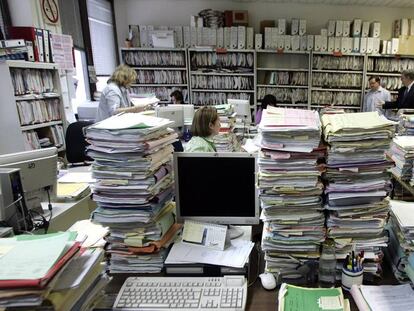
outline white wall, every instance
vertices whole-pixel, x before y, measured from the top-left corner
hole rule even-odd
[[[13,26],[32,26],[40,28],[49,30],[54,33],[62,33],[60,22],[60,18],[58,24],[54,25],[48,24],[44,22],[40,4],[40,0],[8,0],[8,4],[9,6],[12,23]],[[61,10],[59,13],[62,14]]]
[[[308,33],[315,34],[319,33],[320,28],[324,27],[329,19],[336,19],[351,20],[355,18],[361,18],[368,21],[378,21],[382,22],[381,29],[383,39],[390,39],[392,28],[392,22],[396,19],[414,16],[414,8],[392,8],[369,6],[371,7],[353,6],[347,6],[312,4],[302,4],[276,3],[265,1],[257,1],[243,2],[227,0],[115,0],[115,12],[118,42],[121,46],[127,36],[128,24],[172,25],[189,25],[190,19],[190,15],[196,15],[202,10],[207,8],[221,10],[248,10],[249,16],[249,24],[255,28],[255,32],[259,31],[260,21],[266,19],[273,20],[279,18],[302,18],[307,20],[308,26]]]

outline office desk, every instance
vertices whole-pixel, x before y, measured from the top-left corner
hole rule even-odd
[[[76,201],[70,202],[52,202],[52,217],[49,228],[49,233],[61,231],[65,231],[77,221],[84,219],[89,219],[91,213],[96,207],[96,203],[91,200],[91,196],[89,195]],[[49,215],[48,206],[47,202],[42,202],[42,207],[45,213],[45,215]]]

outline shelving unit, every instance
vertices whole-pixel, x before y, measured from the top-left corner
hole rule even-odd
[[[310,67],[310,52],[304,51],[289,51],[279,52],[275,50],[257,50],[257,106],[260,106],[262,98],[267,94],[271,94],[275,96],[279,107],[291,107],[308,108]]]
[[[379,76],[381,80],[381,84],[385,84],[385,88],[391,93],[391,97],[395,100],[398,93],[398,89],[403,86],[400,78],[402,70],[410,69],[414,68],[414,56],[408,55],[367,55],[366,66],[366,78],[364,86],[365,90],[369,90],[368,80],[370,76]]]
[[[310,94],[309,107],[312,109],[319,109],[332,105],[335,107],[342,108],[348,111],[361,111],[365,81],[364,74],[366,58],[364,54],[354,53],[344,54],[340,54],[325,52],[313,52],[311,55],[311,65]]]
[[[64,116],[64,108],[58,68],[57,64],[49,63],[38,63],[22,61],[7,61],[3,66],[7,66],[7,70],[2,71],[2,81],[11,81],[12,98],[4,98],[4,105],[8,105],[8,112],[5,118],[11,118],[10,114],[17,116],[17,119],[13,119],[13,128],[17,129],[18,137],[10,137],[10,139],[15,139],[23,142],[24,149],[29,150],[43,147],[56,146],[60,152],[65,150],[65,132],[67,127],[67,123]]]
[[[188,61],[186,49],[182,48],[173,48],[169,49],[165,48],[121,48],[120,51],[121,62],[128,65],[137,71],[137,83],[132,84],[132,91],[139,94],[146,93],[154,93],[160,99],[161,103],[169,103],[171,91],[180,90],[183,94],[185,102],[190,102],[188,90]]]
[[[252,112],[253,116],[255,112],[256,92],[256,77],[255,73],[256,65],[256,50],[212,49],[188,49],[189,70],[190,84],[191,103],[197,106],[217,104],[222,104],[226,103],[228,98],[234,98],[249,99],[251,104]]]

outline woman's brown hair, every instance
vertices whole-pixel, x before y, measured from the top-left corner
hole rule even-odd
[[[216,108],[209,106],[205,106],[200,108],[195,112],[195,113],[192,124],[192,132],[193,136],[197,136],[206,137],[210,136],[212,134],[211,132],[210,125],[215,123],[216,121],[219,117]]]

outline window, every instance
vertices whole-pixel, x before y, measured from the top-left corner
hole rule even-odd
[[[93,59],[98,81],[96,85],[97,91],[100,92],[106,85],[106,83],[116,66],[116,62],[117,54],[116,50],[115,33],[112,6],[111,2],[107,0],[88,0],[87,3],[88,18],[90,31]]]
[[[86,56],[84,51],[80,49],[75,48],[74,52],[75,58],[75,74],[73,78],[75,86],[75,98],[72,99],[72,106],[75,113],[77,113],[77,107],[81,104],[90,99],[89,89],[88,84],[88,77],[86,60]]]

